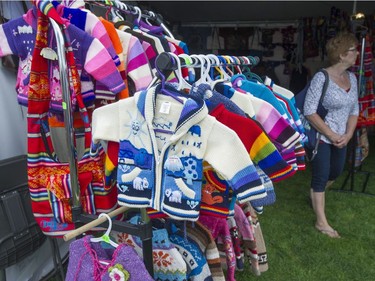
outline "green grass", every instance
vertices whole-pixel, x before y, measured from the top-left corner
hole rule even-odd
[[[322,280],[327,281],[334,281],[359,280],[368,281],[375,280],[375,196],[371,197],[360,193],[344,192],[338,192],[334,190],[340,189],[347,174],[346,170],[326,193],[326,214],[330,223],[341,235],[342,239],[333,239],[320,233],[314,228],[315,216],[308,200],[311,175],[308,166],[306,171],[300,171],[293,177],[275,185],[277,200],[274,205],[265,207],[264,213],[259,218],[266,245],[268,256],[269,269],[259,277],[253,277],[248,265],[244,272],[236,272],[236,281],[253,280],[281,281],[286,280],[291,281],[295,280],[312,281]],[[373,172],[367,185],[366,192],[375,194],[375,136],[370,136],[371,145],[369,157],[365,159],[362,170]],[[361,191],[364,175],[356,172],[354,190]],[[344,189],[348,190],[350,186],[349,181]]]

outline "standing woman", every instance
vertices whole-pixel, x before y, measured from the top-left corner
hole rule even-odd
[[[316,112],[325,79],[323,72],[316,73],[313,78],[304,103],[304,111],[307,118],[310,122],[322,135],[317,155],[311,163],[312,167],[312,176],[310,193],[313,207],[316,217],[315,228],[322,233],[333,238],[340,238],[339,234],[328,222],[325,213],[325,190],[343,171],[345,163],[347,146],[355,130],[359,111],[358,102],[358,93],[357,80],[354,74],[347,70],[355,64],[359,52],[357,51],[358,41],[356,37],[350,33],[340,33],[328,41],[326,47],[328,59],[331,64],[326,70],[329,76],[329,84],[324,98],[323,105],[329,112],[323,121]]]

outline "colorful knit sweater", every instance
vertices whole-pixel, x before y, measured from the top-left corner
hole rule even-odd
[[[213,281],[211,274],[206,258],[201,249],[196,242],[187,235],[186,228],[183,227],[179,229],[172,223],[170,234],[169,232],[169,238],[181,255],[185,262],[187,266],[187,276],[188,280],[195,281]]]
[[[238,88],[250,93],[255,96],[264,100],[270,103],[285,119],[285,120],[289,120],[287,114],[284,109],[273,94],[271,90],[265,85],[254,82],[247,80],[245,76],[243,75],[234,75],[231,79],[232,84],[234,89],[238,89]]]
[[[183,104],[175,100],[175,96],[161,94],[161,85],[157,85],[146,91],[138,92],[133,97],[96,109],[93,114],[93,141],[105,140],[119,142],[119,149],[117,183],[119,193],[118,198],[119,204],[131,207],[151,207],[166,214],[175,219],[198,220],[200,208],[203,166],[203,161],[206,161],[227,180],[240,202],[252,200],[266,196],[265,190],[244,146],[236,133],[208,115],[208,111],[203,101],[182,94],[178,99],[183,99]],[[165,91],[178,95],[173,87],[165,86]]]
[[[193,223],[186,223],[186,230],[188,237],[195,241],[201,250],[204,254],[211,272],[212,277],[213,281],[224,281],[225,279],[222,267],[221,266],[220,257],[218,249],[214,239],[210,231],[201,223],[198,221]]]
[[[293,147],[299,140],[299,135],[282,116],[270,103],[262,99],[256,97],[248,93],[244,93],[243,91],[237,90],[225,85],[221,85],[218,89],[222,94],[229,98],[247,114],[259,122],[267,134],[276,145],[279,143],[280,147],[288,149]]]
[[[97,16],[89,12],[85,11],[81,9],[71,8],[65,6],[56,1],[52,1],[52,3],[55,7],[57,12],[64,18],[69,19],[70,23],[74,25],[80,29],[88,33],[95,38],[97,38],[103,45],[105,47],[117,66],[119,63],[119,58],[115,51],[111,40],[107,33],[105,28]]]
[[[17,78],[17,83],[16,87],[18,96],[18,102],[22,105],[27,106],[27,98],[30,70],[36,34],[36,18],[35,9],[31,9],[22,17],[10,21],[0,26],[0,56],[4,56],[12,54],[19,56],[20,62]],[[84,70],[92,76],[96,80],[106,85],[111,92],[116,93],[124,88],[125,86],[110,55],[101,43],[70,23],[67,28],[72,44],[76,65],[80,72]],[[52,98],[51,105],[51,109],[62,113],[61,100],[61,90],[59,78],[58,61],[53,59],[50,68],[50,86]],[[50,28],[49,45],[56,54],[56,40],[52,35],[52,28]],[[91,104],[96,97],[91,95],[83,95],[84,100],[86,105]],[[114,97],[102,97],[105,98],[116,98]],[[83,88],[82,92],[86,92]]]
[[[133,82],[135,86],[135,91],[143,90],[146,89],[151,82],[153,77],[149,63],[146,54],[143,49],[141,43],[138,38],[128,33],[117,29],[117,35],[119,36],[123,49],[123,57],[125,69],[125,73]]]
[[[69,249],[69,262],[65,281],[109,280],[123,280],[136,281],[141,280],[150,281],[154,280],[147,271],[143,262],[132,247],[125,244],[120,244],[116,249],[108,248],[104,248],[97,242],[90,242],[91,237],[93,236],[89,235],[81,239],[76,240],[71,243]],[[106,265],[99,261],[103,261],[109,263]]]
[[[119,58],[119,64],[117,68],[126,86],[127,87],[117,94],[118,99],[121,99],[129,97],[129,93],[127,77],[125,71],[125,66],[123,56],[123,48],[119,37],[117,33],[117,31],[113,23],[101,17],[99,17],[99,19],[105,28],[108,35],[113,45],[114,49],[116,53]]]

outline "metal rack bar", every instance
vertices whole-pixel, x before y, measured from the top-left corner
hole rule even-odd
[[[66,132],[67,142],[69,145],[69,153],[70,183],[72,188],[73,204],[72,208],[73,216],[73,221],[78,225],[83,223],[87,223],[85,225],[71,234],[68,240],[64,235],[64,240],[66,241],[83,233],[103,223],[101,219],[107,220],[105,217],[98,219],[95,215],[82,214],[80,199],[80,191],[78,179],[77,156],[75,144],[75,135],[73,123],[73,114],[71,106],[69,76],[65,54],[65,47],[64,38],[60,27],[53,19],[49,18],[55,35],[56,36],[58,60],[60,71],[60,78],[63,96],[63,105],[64,123]],[[134,225],[126,222],[114,221],[113,224],[113,229],[138,236],[141,238],[143,247],[143,255],[146,268],[152,277],[153,275],[152,237],[152,225],[150,221],[144,223],[139,225]],[[121,207],[110,213],[112,217],[117,216],[128,209],[125,207]],[[59,264],[60,272],[63,276],[61,261],[61,256],[56,256],[53,260]],[[60,255],[59,251],[56,252]],[[71,233],[65,235],[67,236]]]

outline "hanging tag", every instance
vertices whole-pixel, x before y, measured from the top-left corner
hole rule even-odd
[[[171,105],[171,102],[163,102],[159,111],[161,113],[165,114],[169,114]]]
[[[41,56],[47,59],[52,60],[57,60],[58,58],[57,53],[52,49],[48,47],[46,47],[42,49],[40,55],[41,53]]]

